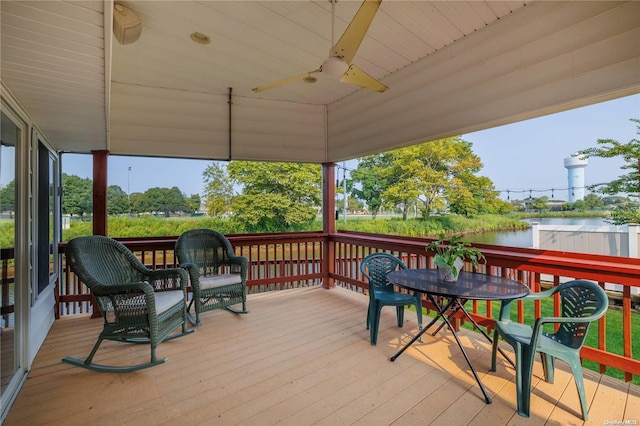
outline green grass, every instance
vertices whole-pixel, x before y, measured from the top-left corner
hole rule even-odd
[[[425,219],[419,218],[411,218],[404,221],[400,218],[380,218],[373,220],[368,216],[349,217],[345,224],[343,220],[336,221],[336,229],[374,233],[388,235],[398,235],[414,237],[424,237],[437,238],[442,231],[448,235],[454,234],[475,233],[488,231],[529,229],[529,224],[521,221],[516,217],[499,215],[483,215],[471,218],[455,215],[442,215],[434,216]]]
[[[416,237],[426,237],[437,238],[442,231],[448,235],[486,231],[528,229],[529,225],[517,218],[498,215],[484,215],[472,218],[454,215],[432,216],[426,219],[412,218],[404,221],[396,217],[372,220],[369,216],[362,216],[348,217],[346,223],[342,220],[335,221],[337,229],[365,232],[387,235],[398,235]],[[231,218],[216,218],[203,216],[197,217],[174,217],[168,218],[146,215],[138,217],[120,217],[110,216],[108,220],[108,232],[110,237],[131,237],[176,236],[189,229],[201,227],[215,229],[226,234],[232,234],[243,233],[243,227]],[[92,235],[92,222],[86,221],[72,220],[68,229],[63,229],[62,236],[62,241],[68,241],[76,236]],[[320,231],[322,227],[322,220],[318,218],[301,229],[281,229],[280,232],[297,231]],[[12,230],[3,230],[3,235],[13,235]]]
[[[521,219],[536,218],[583,218],[606,217],[610,212],[606,210],[587,210],[583,211],[557,211],[535,212],[513,212],[508,214],[508,216]]]

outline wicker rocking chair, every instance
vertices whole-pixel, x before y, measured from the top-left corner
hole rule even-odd
[[[186,297],[187,277],[185,271],[179,268],[151,270],[144,266],[124,245],[110,238],[96,235],[72,239],[66,247],[66,260],[71,269],[90,290],[96,300],[104,321],[103,329],[88,357],[84,360],[67,356],[61,360],[66,363],[100,372],[130,372],[154,366],[166,362],[167,358],[157,359],[156,350],[159,343],[194,332],[186,328]],[[93,358],[103,340],[149,344],[151,351],[150,362],[131,366],[110,366],[93,363]],[[171,334],[177,327],[182,329]]]
[[[192,229],[180,235],[176,243],[175,252],[180,265],[188,271],[193,292],[193,296],[188,308],[188,317],[193,324],[201,325],[200,314],[207,311],[223,308],[235,313],[248,313],[246,305],[247,288],[246,284],[248,269],[248,259],[243,256],[236,256],[228,239],[221,233],[208,229]],[[193,304],[195,308],[195,321],[191,315],[190,310]],[[242,311],[231,306],[242,303]]]

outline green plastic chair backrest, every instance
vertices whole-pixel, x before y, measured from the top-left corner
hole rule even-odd
[[[112,285],[143,281],[145,281],[147,269],[129,249],[119,242],[105,236],[95,235],[74,238],[68,244],[65,249],[66,262],[83,283],[91,289],[100,293],[101,288]]]
[[[387,276],[389,273],[399,269],[407,269],[407,266],[398,258],[390,254],[389,253],[373,253],[365,257],[360,264],[360,269],[363,275],[368,279],[369,285],[369,291],[370,297],[375,297],[375,294],[387,292],[391,293],[395,291],[393,285],[388,281]]]
[[[561,301],[561,316],[565,318],[582,318],[589,317],[588,321],[572,322],[562,322],[555,333],[542,333],[554,340],[574,349],[579,349],[583,344],[591,321],[598,319],[604,315],[608,308],[608,298],[604,290],[597,284],[593,282],[584,280],[574,280],[559,285],[553,293],[559,293]]]

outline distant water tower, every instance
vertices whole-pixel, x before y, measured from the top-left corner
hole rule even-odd
[[[564,166],[568,171],[568,202],[572,203],[578,200],[583,200],[585,195],[585,177],[584,170],[588,164],[588,159],[575,156],[564,159]]]

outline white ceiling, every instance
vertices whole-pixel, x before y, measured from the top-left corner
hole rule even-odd
[[[112,78],[115,82],[224,95],[231,86],[238,96],[317,104],[328,104],[355,91],[358,87],[322,79],[312,86],[301,81],[254,95],[250,88],[317,69],[328,56],[332,46],[331,25],[331,5],[328,0],[311,1],[277,1],[129,2],[144,22],[144,29],[139,41],[130,45],[114,44]],[[359,66],[375,77],[382,78],[485,26],[525,5],[523,1],[504,2],[460,1],[449,2],[403,1],[383,1],[354,61]],[[335,41],[342,34],[360,6],[361,1],[339,0],[335,7]],[[192,43],[188,36],[194,30],[211,36],[212,44],[204,46]]]
[[[116,154],[303,161],[317,162],[338,161],[423,140],[484,128],[590,103],[640,92],[640,2],[408,1],[384,0],[353,62],[391,88],[381,94],[321,77],[314,85],[300,81],[255,94],[250,88],[319,68],[332,45],[330,1],[122,1],[140,15],[144,28],[137,42],[122,46],[111,36],[112,1],[1,1],[1,81],[29,114],[52,145],[61,150],[80,152],[107,149]],[[339,38],[362,1],[340,0],[335,6],[335,39]],[[188,35],[195,31],[211,36],[211,45],[193,44]]]

